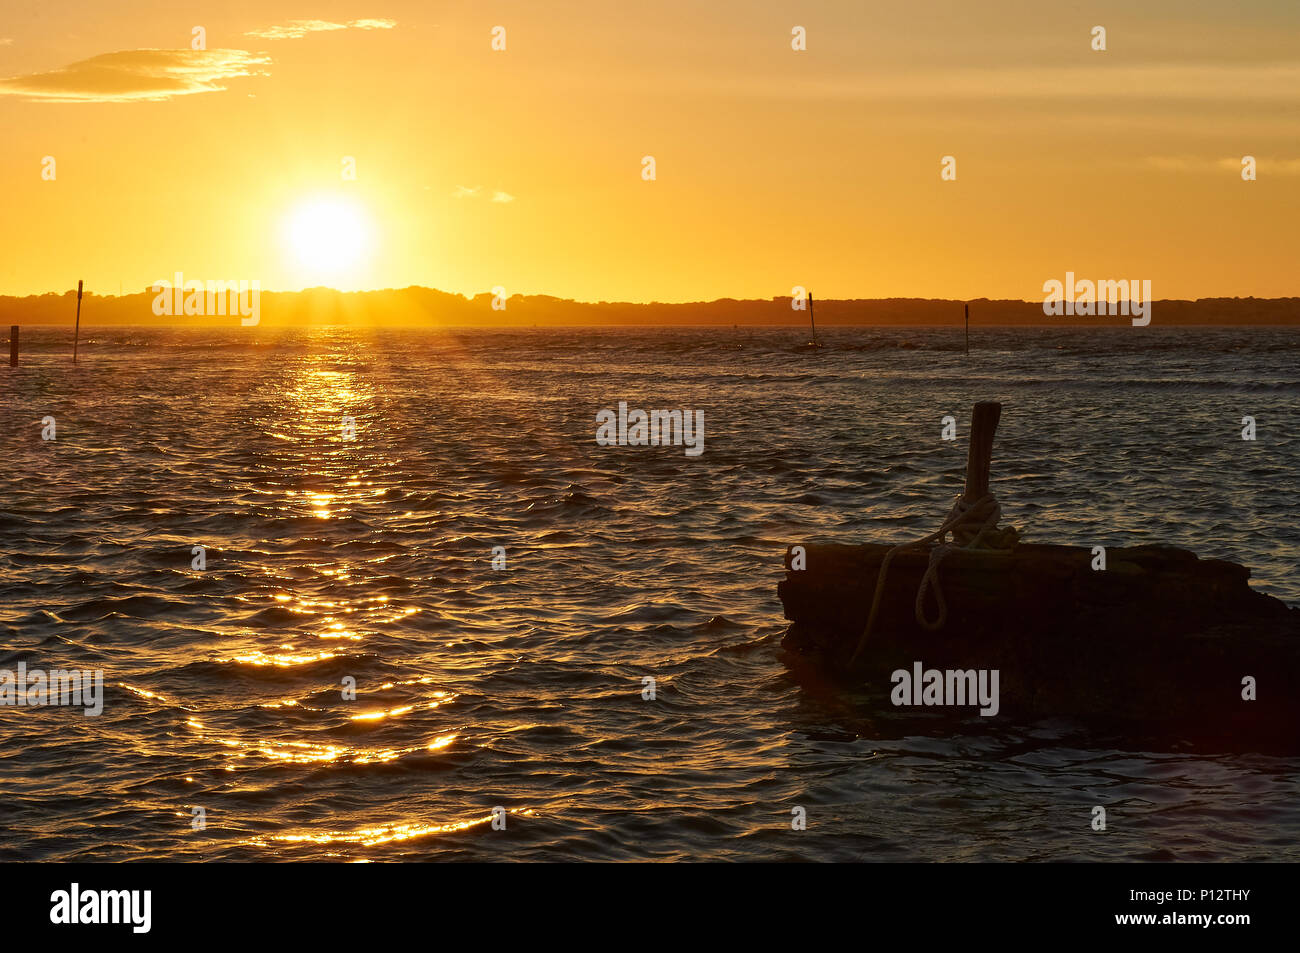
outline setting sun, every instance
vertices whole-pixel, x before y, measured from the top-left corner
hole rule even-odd
[[[368,216],[359,204],[351,199],[335,196],[316,196],[298,203],[287,215],[284,225],[284,242],[296,275],[304,285],[328,283],[332,287],[348,287],[356,285],[363,278],[372,243],[372,230]]]

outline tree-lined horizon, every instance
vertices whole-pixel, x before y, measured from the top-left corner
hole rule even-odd
[[[252,292],[229,291],[214,298],[197,289],[176,295],[173,288],[160,292],[171,306],[170,313],[158,313],[159,295],[152,290],[119,296],[87,294],[80,313],[83,326],[160,325],[200,327],[243,326],[242,314],[257,314],[255,324],[266,326],[336,325],[437,327],[442,326],[518,327],[523,326],[789,326],[808,327],[809,311],[787,295],[756,299],[726,298],[694,302],[584,302],[544,295],[515,294],[507,298],[484,292],[468,297],[435,289],[416,287],[349,292],[317,287],[298,292],[257,292],[255,311],[250,308]],[[972,326],[1130,326],[1129,313],[1048,316],[1041,301],[978,298],[968,301],[897,297],[893,298],[816,299],[816,317],[819,326],[962,326],[967,305]],[[1300,325],[1300,297],[1266,299],[1247,297],[1151,301],[1155,324],[1163,326]],[[76,304],[76,290],[23,297],[0,296],[0,324],[43,325],[70,328]]]

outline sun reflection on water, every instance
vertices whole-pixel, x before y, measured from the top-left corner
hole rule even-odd
[[[371,847],[407,841],[424,837],[456,833],[491,824],[494,815],[489,815],[468,820],[438,824],[425,822],[411,822],[363,827],[355,830],[324,830],[272,835],[254,838],[247,842],[251,845],[264,848],[279,845],[309,844],[318,846],[337,845],[347,845]],[[537,815],[534,809],[520,809],[508,812],[508,817],[524,817]]]
[[[260,666],[292,667],[337,658],[337,653],[325,651],[313,652],[293,652],[291,646],[282,646],[286,651],[271,653],[256,649],[228,659],[218,659],[223,662],[230,661],[240,664]]]

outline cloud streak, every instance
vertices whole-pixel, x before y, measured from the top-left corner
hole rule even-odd
[[[468,187],[463,185],[458,185],[452,193],[453,197],[459,199],[468,199],[477,198],[485,193],[481,186]],[[502,190],[492,190],[488,201],[495,203],[504,204],[515,201],[515,196]]]
[[[1066,101],[1106,100],[1121,104],[1148,101],[1200,102],[1224,104],[1300,102],[1300,65],[1290,61],[1240,64],[1157,64],[1142,66],[962,67],[921,70],[900,68],[817,75],[769,74],[762,77],[738,71],[723,72],[712,66],[698,72],[679,71],[656,81],[657,89],[677,92],[779,100],[816,100],[826,103],[881,101],[917,102],[921,101],[993,104],[1018,101]],[[617,76],[602,79],[603,88],[642,83],[639,77]],[[570,70],[561,75],[570,85],[591,84],[592,76]]]
[[[305,19],[291,20],[285,24],[249,31],[244,35],[252,37],[271,40],[300,39],[311,33],[340,31],[349,29],[368,30],[390,30],[396,27],[398,21],[381,18],[377,19],[359,19],[346,22],[338,22],[313,19]]]
[[[1217,159],[1191,156],[1147,156],[1144,161],[1147,166],[1168,172],[1181,172],[1206,174],[1227,172],[1240,173],[1242,166],[1241,157],[1230,157]],[[1272,174],[1288,176],[1300,175],[1300,158],[1256,157],[1260,176]]]
[[[0,95],[26,96],[29,101],[64,102],[109,102],[160,101],[180,96],[223,91],[227,80],[260,74],[271,61],[267,56],[234,49],[200,50],[168,50],[144,49],[102,54],[56,70],[0,80]]]

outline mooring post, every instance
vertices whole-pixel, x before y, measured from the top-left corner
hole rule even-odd
[[[14,367],[18,366],[19,348],[19,325],[11,326],[10,337],[10,349],[9,366]]]
[[[79,317],[82,295],[83,281],[79,279],[77,293],[76,320],[76,325],[74,333],[74,364],[77,364],[77,350],[79,338]]]
[[[972,414],[965,490],[963,496],[964,501],[970,505],[988,493],[992,447],[1001,412],[1001,402],[981,401],[975,404]]]
[[[969,303],[964,304],[965,330],[965,353],[969,355]]]

